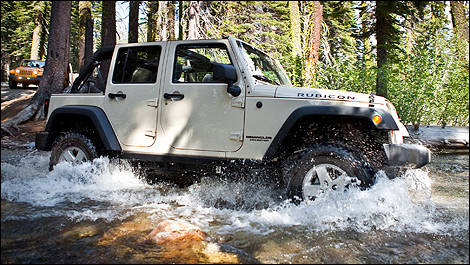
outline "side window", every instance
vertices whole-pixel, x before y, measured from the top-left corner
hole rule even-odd
[[[119,49],[116,61],[112,80],[114,84],[131,83],[155,83],[156,81],[157,74],[161,51],[161,46],[142,46],[140,47],[124,47]]]
[[[205,44],[201,45],[178,45],[176,49],[176,55],[173,73],[173,83],[202,83],[221,82],[221,81],[213,79],[213,63],[232,64],[227,48],[224,44]]]

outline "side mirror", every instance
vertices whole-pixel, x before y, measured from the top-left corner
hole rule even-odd
[[[233,96],[236,97],[240,95],[241,93],[241,88],[238,86],[234,86],[233,83],[237,81],[237,76],[235,68],[233,65],[218,63],[213,63],[213,79],[216,80],[224,82],[228,84],[227,88],[227,92]]]

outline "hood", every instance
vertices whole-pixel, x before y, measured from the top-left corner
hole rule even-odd
[[[310,99],[323,100],[352,102],[369,103],[371,99],[371,94],[358,93],[354,92],[350,92],[342,90],[333,90],[312,88],[300,87],[283,86],[279,86],[276,90],[275,95],[276,98],[289,98]],[[380,96],[372,95],[373,103],[386,105],[386,99]]]

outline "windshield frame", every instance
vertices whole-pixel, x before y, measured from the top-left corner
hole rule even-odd
[[[37,67],[35,66],[30,66],[33,64],[38,64],[40,69],[45,67],[45,61],[37,60],[28,59],[24,59],[23,61],[22,59],[20,66],[25,67]],[[27,61],[29,64],[30,65],[24,65]]]
[[[241,40],[236,39],[237,47],[239,49],[242,59],[247,67],[249,73],[252,78],[258,82],[262,82],[267,83],[271,85],[283,85],[292,86],[291,82],[289,78],[281,64],[275,59],[271,57],[264,52]],[[250,62],[247,62],[246,57],[249,58],[244,46],[247,46],[255,52],[259,57],[260,55],[268,60],[265,60],[272,66],[271,69],[276,75],[277,79],[279,80],[279,84],[275,84],[276,80],[271,80],[274,82],[269,82],[258,79],[253,76],[261,74],[258,72],[254,73],[250,66]],[[263,74],[262,75],[268,78],[270,78]],[[249,60],[254,63],[251,59]]]

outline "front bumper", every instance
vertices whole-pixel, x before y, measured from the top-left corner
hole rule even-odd
[[[41,77],[34,77],[18,76],[10,74],[9,79],[17,83],[28,84],[34,84],[38,85],[40,83]]]
[[[411,165],[417,168],[419,168],[427,164],[431,161],[431,151],[427,148],[421,145],[413,144],[384,144],[384,148],[388,159],[388,165],[393,166],[406,166]]]

